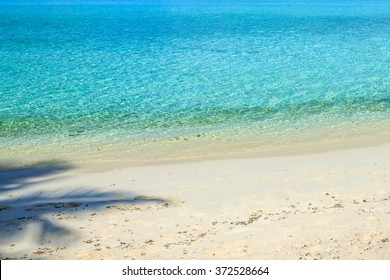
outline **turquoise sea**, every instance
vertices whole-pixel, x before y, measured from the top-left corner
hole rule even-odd
[[[119,159],[131,161],[196,157],[248,151],[268,151],[299,144],[328,143],[390,134],[390,1],[316,0],[218,1],[150,1],[0,0],[0,163],[57,159],[85,161],[110,161]]]

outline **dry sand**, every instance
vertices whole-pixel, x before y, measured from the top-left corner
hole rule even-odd
[[[291,156],[213,160],[124,167],[108,171],[88,172],[66,166],[56,166],[21,168],[0,172],[0,259],[222,259],[390,259],[390,144],[380,146]]]

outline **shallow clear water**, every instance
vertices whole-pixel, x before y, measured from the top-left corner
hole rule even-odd
[[[79,156],[94,158],[97,151],[110,150],[111,158],[124,156],[128,159],[162,158],[222,153],[243,148],[268,148],[273,145],[285,145],[327,138],[332,139],[339,137],[349,138],[390,131],[390,1],[308,1],[298,4],[294,1],[197,1],[176,3],[167,1],[126,1],[119,5],[99,3],[80,5],[86,1],[57,1],[57,4],[41,5],[49,1],[20,0],[15,2],[0,0],[0,161],[12,160],[17,153],[29,153],[31,158],[63,158]]]

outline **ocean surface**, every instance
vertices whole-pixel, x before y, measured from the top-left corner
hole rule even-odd
[[[118,159],[132,161],[185,158],[253,151],[267,151],[296,145],[360,139],[390,133],[390,1],[316,1],[312,0],[292,1],[76,1],[0,0],[0,163],[5,165],[17,162],[46,160],[113,161]]]

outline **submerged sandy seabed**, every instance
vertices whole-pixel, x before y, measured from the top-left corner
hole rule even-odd
[[[345,149],[309,154],[273,157],[239,158],[120,167],[105,171],[86,171],[64,165],[17,168],[0,171],[0,259],[14,258],[41,259],[390,259],[390,143],[372,147]]]

